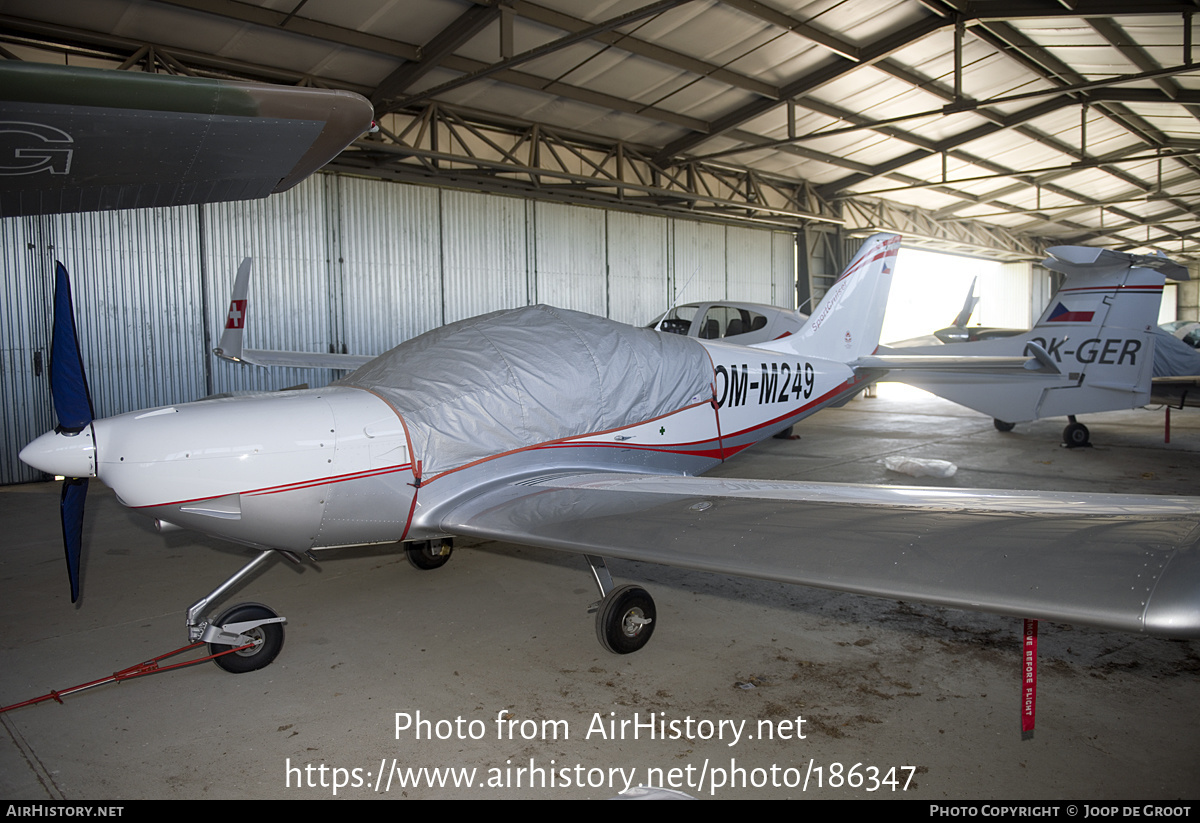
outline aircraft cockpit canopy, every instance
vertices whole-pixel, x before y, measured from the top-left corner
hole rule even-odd
[[[682,335],[705,340],[728,340],[746,345],[767,341],[799,331],[806,317],[794,310],[758,304],[726,301],[721,303],[695,303],[676,306],[647,326],[663,333]]]

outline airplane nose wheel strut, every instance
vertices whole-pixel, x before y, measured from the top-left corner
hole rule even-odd
[[[656,616],[655,604],[649,593],[641,587],[629,583],[615,588],[603,558],[590,555],[585,555],[603,599],[591,605],[589,612],[596,611],[596,631],[598,640],[605,649],[616,654],[627,654],[640,650],[649,640],[654,631]]]
[[[281,617],[268,607],[257,603],[244,603],[233,606],[211,621],[202,621],[200,615],[228,591],[262,566],[276,554],[276,550],[264,550],[209,594],[192,605],[187,612],[187,622],[189,641],[208,643],[212,655],[227,651],[231,647],[246,647],[214,658],[214,662],[225,671],[236,674],[254,671],[266,667],[276,658],[283,646],[285,617]],[[287,552],[278,552],[298,564],[299,558]]]

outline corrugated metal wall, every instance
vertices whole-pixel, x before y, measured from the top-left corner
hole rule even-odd
[[[0,396],[4,409],[0,484],[39,479],[15,458],[20,447],[53,425],[48,385],[49,322],[54,260],[61,259],[72,274],[80,335],[97,414],[104,416],[231,391],[273,390],[301,384],[324,385],[336,376],[333,372],[243,367],[221,361],[210,353],[224,323],[234,275],[243,256],[254,257],[245,341],[246,347],[376,354],[438,325],[495,310],[543,302],[643,325],[676,302],[726,298],[790,304],[794,288],[794,241],[791,234],[319,174],[287,193],[259,201],[0,221],[6,293],[1,307]]]
[[[672,302],[671,281],[668,275],[668,220],[662,217],[618,212],[605,212],[608,285],[608,316],[616,320],[634,325],[643,325],[671,307]]]
[[[443,309],[442,324],[449,323],[500,309],[529,305],[530,285],[525,202],[518,199],[457,191],[441,190],[441,234]]]
[[[671,274],[673,285],[674,304],[726,298],[727,280],[724,226],[683,220],[671,220],[670,224]]]
[[[40,479],[40,473],[19,462],[18,452],[27,443],[53,426],[53,422],[47,380],[49,361],[51,298],[53,287],[53,262],[44,250],[46,243],[42,236],[45,220],[37,218],[15,218],[0,221],[0,253],[5,275],[3,297],[0,302],[0,418],[3,424],[3,440],[0,444],[0,478],[9,483]]]
[[[247,309],[246,346],[251,347],[325,353],[338,346],[335,324],[340,300],[331,269],[332,233],[324,178],[314,177],[289,191],[263,200],[213,204],[202,206],[205,287],[208,298],[208,324],[213,343],[224,324],[233,277],[241,260],[248,255],[255,258]],[[212,358],[212,392],[274,390],[306,383],[320,385],[330,381],[331,373],[296,369],[264,369],[248,368]]]
[[[356,353],[381,353],[403,341],[442,325],[442,263],[440,221],[440,195],[438,189],[400,185],[390,185],[354,178],[333,178],[338,191],[339,254],[343,314],[342,335],[348,351]]]
[[[194,344],[204,331],[195,209],[185,208],[142,210],[55,216],[47,219],[47,238],[53,257],[61,261],[71,274],[79,338],[95,412],[100,417],[202,397],[206,395],[204,351]]]
[[[604,212],[597,209],[550,203],[533,203],[534,219],[531,227],[535,278],[533,301],[602,316],[608,316],[608,292],[605,227]]]

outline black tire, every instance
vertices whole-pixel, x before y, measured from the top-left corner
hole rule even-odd
[[[236,674],[259,670],[271,664],[280,652],[284,642],[284,629],[282,623],[273,623],[250,630],[246,635],[255,639],[262,638],[263,643],[248,649],[230,653],[214,658],[214,662],[225,671]],[[222,626],[232,623],[274,618],[278,616],[274,611],[264,605],[253,603],[244,603],[233,606],[213,621],[213,625]],[[216,654],[229,650],[229,645],[209,643],[209,654]]]
[[[790,439],[793,437],[794,425],[792,425],[772,436],[776,439]]]
[[[605,597],[597,614],[596,625],[597,636],[602,646],[609,651],[618,654],[628,654],[639,650],[649,641],[656,624],[656,611],[654,601],[646,590],[630,583],[614,589]],[[646,619],[647,623],[633,622],[631,618]]]
[[[1015,423],[1013,423],[994,418],[993,423],[996,430],[1000,432],[1010,432],[1015,428]]]
[[[448,542],[440,543],[436,546],[430,541],[422,541],[406,544],[405,551],[407,558],[411,565],[420,570],[433,570],[441,567],[449,560],[452,552],[452,547]]]
[[[1074,422],[1067,425],[1063,431],[1063,442],[1069,448],[1074,448],[1088,446],[1090,443],[1090,433],[1087,427],[1081,423]]]

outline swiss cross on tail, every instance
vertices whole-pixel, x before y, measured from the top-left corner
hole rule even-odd
[[[225,328],[230,329],[242,329],[244,326],[245,318],[246,300],[239,300],[235,299],[231,301],[227,317]]]

